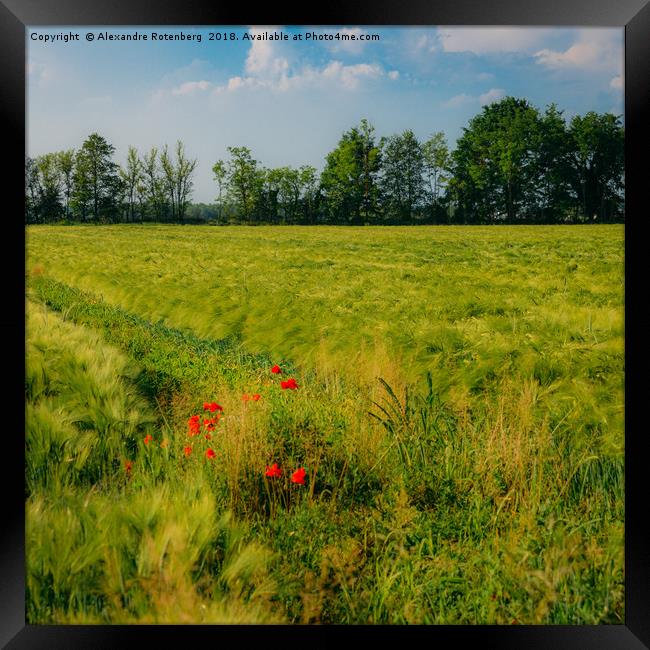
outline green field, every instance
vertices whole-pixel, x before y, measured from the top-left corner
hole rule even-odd
[[[624,622],[624,415],[623,226],[439,227],[238,227],[125,225],[121,226],[39,226],[27,228],[27,614],[30,623],[232,622],[339,623],[592,624]],[[225,409],[209,439],[188,435],[188,419],[214,400]],[[304,486],[288,480],[299,466],[307,469]],[[284,474],[266,478],[266,468],[277,462]],[[299,389],[282,390],[280,381],[294,377]],[[259,401],[242,401],[242,395],[260,394]]]

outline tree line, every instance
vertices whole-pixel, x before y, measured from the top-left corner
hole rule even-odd
[[[26,190],[25,213],[27,223],[42,223],[55,222],[61,219],[84,222],[107,223],[145,221],[182,221],[186,215],[193,186],[192,177],[198,161],[186,157],[183,143],[178,141],[172,153],[166,144],[160,151],[154,147],[140,158],[135,147],[129,147],[126,164],[122,167],[112,160],[115,150],[100,134],[93,133],[84,142],[79,151],[69,150],[45,154],[34,159],[27,157],[25,165]]]
[[[228,159],[214,162],[215,200],[211,205],[190,203],[197,160],[188,158],[180,140],[171,154],[166,144],[141,156],[130,146],[124,167],[113,162],[114,147],[96,132],[89,136],[78,151],[69,150],[26,159],[26,223],[41,223],[65,220],[99,223],[149,221],[175,222],[207,220],[219,223],[344,224],[491,223],[560,223],[621,221],[624,217],[624,129],[618,116],[590,112],[567,121],[554,103],[541,112],[526,100],[509,97],[484,107],[465,127],[453,151],[440,131],[421,143],[412,130],[380,138],[366,118],[343,134],[334,149],[327,154],[321,174],[313,166],[264,168],[247,147],[227,147]]]

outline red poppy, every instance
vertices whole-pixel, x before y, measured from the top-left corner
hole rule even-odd
[[[192,452],[192,448],[191,446],[187,446],[183,448],[184,454],[187,458]]]
[[[190,417],[188,421],[188,427],[190,436],[198,435],[200,431],[200,415],[195,415]]]
[[[290,379],[281,382],[281,388],[284,389],[296,389],[299,387],[298,386],[295,379],[294,378],[290,378]]]
[[[214,418],[212,419],[205,419],[203,423],[205,427],[208,431],[213,431],[215,428],[217,420],[218,419]]]
[[[274,463],[271,467],[267,466],[266,469],[265,476],[268,477],[277,477],[281,476],[282,470],[278,467],[277,463]]]
[[[245,402],[250,400],[250,399],[249,395],[245,394],[242,397],[242,401],[244,401]]]
[[[255,394],[251,396],[251,399],[254,401],[259,401],[259,400],[261,396],[260,394]]]
[[[127,460],[126,462],[125,460],[125,470],[127,474],[130,474],[132,470],[132,461]]]
[[[283,372],[282,371],[278,365],[276,364],[271,368],[271,372],[275,374],[279,374]]]
[[[153,441],[153,437],[151,434],[147,434],[144,439],[144,444],[148,446],[149,442]]]
[[[207,458],[211,459],[215,457],[216,455],[215,451],[213,449],[209,448],[206,452],[205,454]]]
[[[216,411],[223,411],[223,407],[218,404],[214,402],[210,403],[205,402],[203,406],[204,410],[209,410],[209,411],[214,413]]]
[[[212,439],[212,435],[210,433],[206,433],[204,437],[205,437],[206,440],[210,440]]]
[[[300,468],[294,472],[291,477],[292,482],[297,484],[304,485],[306,472],[304,468]]]

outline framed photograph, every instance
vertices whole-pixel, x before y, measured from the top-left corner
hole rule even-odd
[[[639,221],[648,129],[650,7],[643,1],[568,0],[560,9],[524,2],[325,6],[296,13],[268,8],[259,13],[199,3],[28,4],[2,0],[3,114],[12,160],[22,151],[24,175],[12,164],[4,188],[12,203],[6,277],[23,262],[25,283],[6,283],[11,300],[2,324],[26,346],[10,346],[25,389],[15,401],[26,405],[5,444],[16,487],[6,498],[0,589],[3,647],[111,647],[164,641],[287,634],[286,639],[423,632],[430,639],[515,648],[649,648],[649,568],[642,480],[645,462],[640,406],[644,384],[639,281],[645,272]]]

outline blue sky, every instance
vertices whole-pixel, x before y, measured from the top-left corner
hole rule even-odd
[[[623,29],[614,28],[441,27],[437,28],[344,27],[314,28],[290,27],[158,27],[78,27],[30,28],[27,33],[27,147],[29,156],[81,146],[88,134],[97,131],[116,147],[116,162],[124,162],[129,144],[141,152],[182,139],[190,156],[198,158],[193,199],[211,203],[217,193],[210,169],[217,159],[227,159],[227,146],[247,146],[264,166],[310,164],[322,170],[326,154],[335,147],[342,133],[365,117],[374,125],[378,136],[388,136],[410,127],[422,141],[437,131],[443,131],[452,147],[470,118],[485,105],[507,95],[526,98],[541,110],[554,101],[568,118],[592,110],[623,115]],[[148,41],[102,41],[99,33],[148,35]],[[201,35],[201,41],[152,41],[152,34]],[[356,36],[356,40],[305,40],[306,34]],[[245,40],[243,35],[268,35],[277,33],[289,35],[289,40]],[[46,42],[34,38],[78,33],[80,40]],[[209,32],[235,32],[237,40],[209,40]],[[377,33],[379,41],[358,40]],[[96,37],[91,43],[85,39],[87,31]]]

